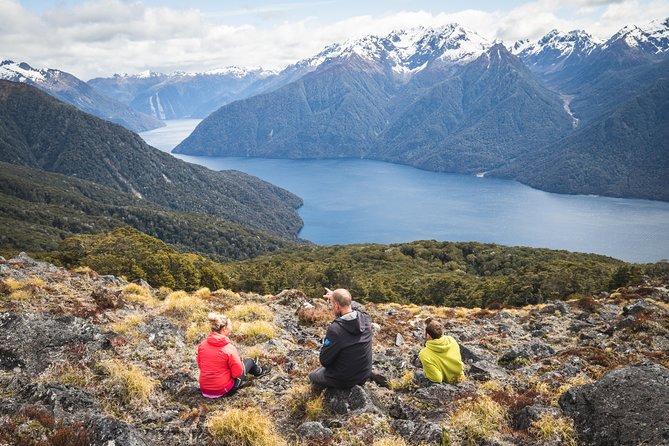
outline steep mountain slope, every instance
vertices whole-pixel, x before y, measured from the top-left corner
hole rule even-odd
[[[376,145],[378,151],[371,155],[392,161],[398,161],[430,170],[445,171],[478,172],[486,171],[503,164],[523,152],[543,145],[569,133],[572,127],[570,118],[563,108],[560,98],[537,82],[523,64],[499,43],[448,79],[427,90],[401,114],[395,117]]]
[[[273,92],[230,104],[205,119],[188,138],[175,148],[175,152],[188,154],[306,158],[341,157],[362,157],[406,163],[428,169],[472,172],[490,170],[530,147],[545,144],[567,134],[572,128],[571,119],[558,96],[539,84],[522,64],[500,44],[484,50],[484,41],[458,27],[452,26],[390,35],[385,38],[370,37],[328,49],[304,65],[317,64],[317,68],[296,81]]]
[[[501,169],[499,173],[508,174],[528,184],[550,191],[566,193],[578,192],[611,196],[645,198],[669,201],[669,189],[667,181],[669,177],[669,98],[669,60],[657,66],[665,75],[654,82],[652,87],[627,101],[603,117],[595,120],[572,135],[543,149],[519,158],[511,167]]]
[[[5,60],[0,63],[0,79],[30,84],[63,101],[97,117],[122,125],[130,130],[138,132],[150,130],[164,126],[161,121],[150,116],[134,111],[127,106],[101,93],[71,74],[55,69],[41,70],[35,69],[24,63],[15,63],[9,60]]]
[[[186,163],[149,146],[138,136],[122,128],[78,111],[26,84],[0,81],[0,161],[18,164],[77,177],[105,185],[172,209],[188,212],[199,212],[222,217],[250,228],[260,229],[287,238],[294,238],[302,223],[295,210],[302,201],[291,193],[249,175],[236,171],[214,172],[203,167]]]
[[[187,139],[174,149],[174,153],[184,153],[202,155],[217,155],[310,158],[348,156],[362,156],[374,135],[381,131],[388,116],[387,103],[395,88],[392,78],[364,59],[354,55],[344,60],[330,63],[296,81],[273,92],[238,101],[223,107],[202,122]]]
[[[260,69],[248,69],[237,67],[226,67],[228,68],[202,73],[178,73],[170,74],[144,73],[136,76],[116,75],[111,78],[98,78],[90,80],[88,84],[128,105],[138,112],[145,113],[160,119],[203,118],[227,103],[250,96],[259,90],[264,80],[273,75],[273,72]]]
[[[0,162],[0,249],[15,249],[31,251],[55,251],[64,238],[77,234],[99,233],[129,225],[184,251],[193,251],[203,253],[221,260],[244,259],[267,253],[293,244],[284,239],[231,222],[223,218],[203,214],[174,211],[109,187],[77,178],[16,165]]]

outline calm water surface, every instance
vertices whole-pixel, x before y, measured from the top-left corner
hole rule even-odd
[[[304,205],[299,212],[305,223],[299,237],[324,245],[373,242],[391,243],[425,239],[491,242],[507,245],[517,245],[599,253],[634,262],[652,262],[669,257],[669,203],[653,201],[553,194],[530,188],[514,181],[455,174],[434,173],[394,164],[359,159],[289,160],[251,158],[199,157],[176,155],[179,159],[203,165],[215,170],[234,169],[252,174],[291,191],[304,199]],[[192,131],[200,120],[167,120],[167,127],[140,134],[148,143],[162,150],[169,151]]]

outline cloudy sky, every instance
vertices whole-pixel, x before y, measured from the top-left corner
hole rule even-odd
[[[456,22],[491,40],[495,39],[510,43],[523,38],[537,39],[553,28],[563,30],[584,29],[596,37],[605,39],[627,24],[645,25],[652,20],[669,18],[669,0],[543,0],[533,1],[511,0],[496,1],[346,0],[275,1],[271,0],[193,0],[188,2],[171,0],[0,0],[0,58],[27,62],[36,68],[59,68],[85,80],[124,72],[134,74],[148,69],[168,73],[175,71],[205,71],[232,65],[277,69],[318,52],[326,45],[369,34],[384,35],[395,29],[419,26],[436,26]]]

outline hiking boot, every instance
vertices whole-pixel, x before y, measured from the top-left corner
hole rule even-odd
[[[260,372],[255,376],[258,377],[258,378],[266,375],[270,373],[272,368],[271,364],[267,364],[263,366],[258,366],[258,367],[260,370]]]

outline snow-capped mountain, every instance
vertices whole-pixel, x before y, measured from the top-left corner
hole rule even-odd
[[[533,71],[545,74],[561,70],[567,65],[579,63],[589,55],[601,42],[595,39],[589,34],[581,30],[574,30],[567,33],[563,33],[554,29],[534,43],[528,40],[518,41],[510,48],[511,52],[517,56]]]
[[[86,112],[121,125],[131,130],[139,132],[161,127],[163,123],[151,117],[134,111],[127,106],[101,93],[74,76],[58,69],[37,69],[24,62],[20,63],[9,60],[3,60],[0,64],[0,79],[30,84],[61,100]]]
[[[128,105],[137,111],[149,114],[160,119],[174,119],[194,117],[204,117],[213,111],[233,100],[241,99],[256,92],[253,88],[256,84],[267,78],[276,74],[277,72],[260,68],[250,68],[230,66],[203,72],[187,72],[181,71],[165,74],[148,71],[133,75],[127,74],[116,74],[110,78],[97,78],[89,81],[90,85]]]
[[[669,18],[662,20],[654,20],[644,26],[640,27],[634,25],[630,25],[623,28],[603,44],[603,49],[611,46],[618,42],[623,42],[631,48],[637,48],[646,53],[653,54],[660,54],[669,52]]]
[[[489,41],[472,31],[455,24],[451,24],[436,28],[415,27],[411,29],[394,31],[384,37],[376,36],[368,36],[328,46],[325,50],[315,56],[296,63],[294,67],[310,67],[315,68],[336,59],[343,59],[356,55],[363,59],[381,64],[400,74],[414,73],[422,70],[430,63],[437,62],[456,64],[466,63],[478,57],[492,45]]]

